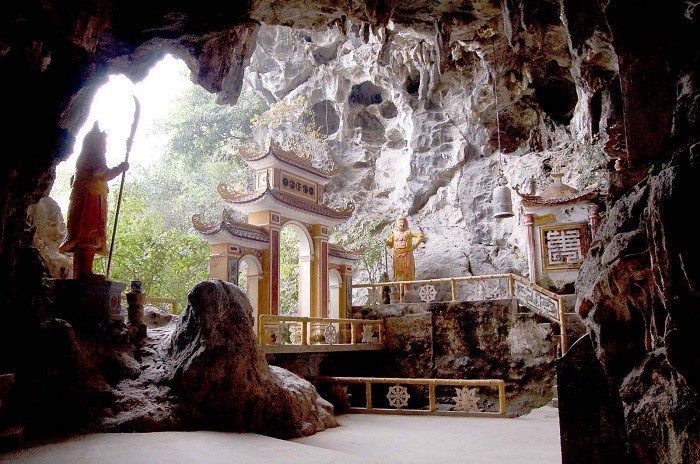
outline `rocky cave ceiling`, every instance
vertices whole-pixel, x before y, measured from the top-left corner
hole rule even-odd
[[[447,89],[487,83],[486,72],[497,64],[504,77],[498,89],[505,152],[532,140],[534,149],[557,137],[609,136],[608,155],[625,157],[627,169],[609,174],[616,195],[608,196],[610,215],[603,223],[580,277],[579,312],[591,334],[600,364],[612,374],[615,408],[624,409],[626,434],[635,462],[695,462],[697,458],[697,374],[700,363],[693,341],[698,322],[698,245],[677,206],[691,198],[696,180],[700,106],[698,96],[698,3],[679,1],[590,0],[478,1],[345,1],[153,2],[82,0],[73,2],[12,0],[4,3],[0,16],[0,72],[6,118],[3,127],[6,142],[19,138],[0,160],[0,204],[1,208],[0,279],[9,291],[0,292],[3,315],[0,352],[14,356],[8,362],[21,366],[36,348],[16,349],[36,340],[42,316],[43,265],[31,245],[33,232],[27,225],[27,208],[49,192],[55,166],[70,154],[79,128],[85,121],[93,95],[111,74],[124,74],[137,83],[166,52],[185,61],[196,83],[217,94],[221,104],[235,104],[240,92],[243,73],[255,48],[260,23],[312,30],[338,29],[362,40],[379,40],[383,46],[371,61],[383,66],[405,36],[413,37],[415,61],[435,60],[429,72],[411,71],[401,83],[403,93],[423,96],[427,76]],[[479,120],[483,132],[468,134],[494,149],[495,111],[483,110]],[[378,102],[378,93],[371,82],[353,82],[351,103]],[[680,152],[679,163],[655,177],[649,175],[650,165],[667,163]],[[462,159],[452,161],[456,172],[478,155],[474,150],[461,152]],[[541,111],[547,115],[546,124],[522,125],[526,118]],[[330,49],[319,48],[314,56],[317,64],[328,63]],[[476,224],[474,237],[489,239],[493,229]],[[394,116],[398,109],[381,101],[379,115]],[[372,127],[372,113],[357,114],[358,125]],[[440,187],[430,187],[417,196],[423,205]],[[316,114],[329,114],[326,102],[319,100]],[[461,182],[458,191],[474,188],[473,183]],[[649,185],[634,189],[636,183],[646,179]]]

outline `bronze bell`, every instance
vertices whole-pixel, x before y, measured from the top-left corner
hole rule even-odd
[[[505,218],[514,216],[510,189],[504,185],[500,185],[493,189],[492,197],[493,213],[493,218]]]

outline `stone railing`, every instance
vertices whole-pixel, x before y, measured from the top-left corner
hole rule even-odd
[[[336,401],[344,404],[342,409],[355,413],[360,412],[386,414],[482,415],[487,416],[506,416],[506,404],[505,381],[498,379],[450,379],[404,378],[342,377],[321,377],[314,378],[316,382],[330,385]],[[477,396],[477,389],[485,390],[497,388],[497,394]],[[348,391],[352,384],[363,384],[365,388],[359,388],[355,391]],[[357,405],[363,401],[357,400],[364,395],[364,405]],[[413,396],[408,388],[415,389]],[[498,397],[497,403],[493,398]]]
[[[563,297],[543,288],[523,277],[509,273],[503,274],[443,278],[419,280],[353,284],[353,290],[366,289],[365,305],[383,304],[382,297],[388,292],[390,304],[407,303],[406,294],[417,295],[421,302],[428,303],[435,301],[493,300],[503,298],[517,298],[520,304],[537,314],[560,326],[562,354],[567,351],[566,322],[566,315]]]
[[[327,318],[274,315],[259,315],[257,330],[258,340],[264,351],[272,353],[277,352],[340,351],[371,350],[384,348],[384,329],[382,320]]]

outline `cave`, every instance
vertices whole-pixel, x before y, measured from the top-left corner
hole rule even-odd
[[[692,340],[700,319],[700,248],[678,206],[692,198],[699,172],[698,6],[677,0],[666,2],[611,0],[603,4],[570,0],[527,3],[483,2],[465,6],[446,1],[405,4],[394,2],[362,2],[356,5],[285,1],[238,4],[155,4],[146,9],[132,2],[98,0],[68,5],[52,1],[12,2],[2,14],[0,68],[6,90],[4,132],[17,143],[3,156],[0,185],[1,222],[0,261],[2,323],[0,327],[0,372],[14,372],[24,389],[17,408],[35,411],[31,419],[37,432],[74,433],[79,422],[103,413],[100,390],[85,398],[75,373],[85,378],[106,365],[111,375],[125,377],[134,373],[114,370],[115,359],[106,353],[94,364],[61,364],[69,370],[54,368],[71,356],[71,326],[47,316],[46,266],[32,241],[36,231],[27,224],[27,209],[49,194],[57,165],[70,155],[97,89],[112,75],[121,74],[138,83],[167,52],[187,63],[193,81],[215,95],[220,105],[235,105],[262,24],[315,32],[335,28],[358,44],[376,45],[376,51],[407,43],[391,71],[374,72],[373,59],[361,63],[367,74],[361,80],[339,81],[344,98],[324,94],[320,100],[366,107],[353,125],[374,128],[367,146],[376,145],[384,130],[400,134],[411,148],[409,159],[403,143],[385,158],[350,149],[359,139],[349,137],[336,149],[352,153],[340,167],[353,167],[341,184],[375,166],[408,165],[412,171],[387,176],[369,208],[381,209],[394,202],[412,213],[428,205],[451,215],[460,209],[443,207],[450,183],[427,169],[429,153],[438,152],[440,172],[463,173],[453,184],[470,204],[485,204],[495,182],[493,170],[498,113],[508,110],[507,125],[517,129],[504,155],[506,173],[512,179],[519,175],[520,160],[534,151],[542,157],[583,155],[600,138],[608,158],[624,157],[624,168],[602,172],[607,183],[606,212],[579,273],[575,310],[588,331],[568,357],[558,359],[563,463],[594,462],[683,463],[700,461],[700,356]],[[440,270],[451,255],[464,267],[478,260],[484,272],[517,267],[506,259],[517,249],[495,246],[512,233],[504,225],[494,226],[484,209],[476,218],[441,223],[436,229],[450,229],[470,246],[468,259],[445,252],[431,266]],[[400,95],[399,116],[414,111],[411,125],[382,107],[395,126],[384,126],[371,109]],[[311,68],[290,58],[278,72],[296,84],[309,81]],[[497,82],[498,104],[493,99],[489,72],[494,67],[518,70],[518,85]],[[191,415],[214,426],[223,425],[208,398],[199,397]],[[310,52],[310,60],[324,67],[343,59],[334,47]],[[301,434],[279,408],[276,434],[286,430]],[[49,378],[63,389],[48,402],[41,381]],[[56,429],[53,419],[76,408],[82,412]],[[473,166],[463,161],[466,146],[481,154]],[[469,48],[480,60],[459,60],[457,49]],[[416,131],[421,127],[454,131],[447,137]],[[415,54],[410,44],[429,43],[430,53]],[[356,185],[371,185],[383,180],[372,172]],[[552,61],[558,63],[554,79],[543,80]],[[597,394],[578,399],[588,381]],[[260,432],[267,433],[276,426],[259,421]],[[464,92],[458,102],[448,102],[457,88]],[[176,342],[184,344],[188,337],[185,326]],[[290,90],[281,85],[273,89],[281,95]],[[531,172],[544,176],[541,163]],[[368,192],[357,188],[358,200]],[[339,125],[329,121],[326,132]],[[437,238],[429,246],[448,242]],[[571,150],[560,149],[564,140]]]
[[[535,93],[536,99],[543,109],[546,114],[559,124],[566,125],[570,123],[577,100],[576,91],[573,82],[566,80],[556,79],[552,79],[542,85],[535,87]]]
[[[363,83],[355,85],[353,87],[349,97],[349,102],[358,105],[366,106],[383,103],[381,90],[377,86],[370,82],[363,82]]]

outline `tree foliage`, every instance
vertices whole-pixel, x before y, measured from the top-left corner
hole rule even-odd
[[[263,99],[253,92],[244,93],[236,106],[225,106],[217,104],[214,96],[198,86],[191,86],[176,104],[176,108],[167,119],[156,125],[153,137],[167,136],[167,149],[160,162],[143,176],[143,188],[148,194],[147,202],[150,208],[164,215],[167,225],[188,231],[191,227],[190,217],[194,214],[200,214],[205,221],[218,222],[225,206],[217,192],[218,185],[224,183],[232,189],[244,191],[252,186],[251,169],[240,159],[239,148],[251,143],[251,119],[268,107]]]
[[[207,261],[209,252],[209,246],[202,238],[175,228],[169,228],[161,215],[151,213],[145,200],[145,196],[138,188],[138,184],[125,186],[120,206],[109,279],[126,283],[137,278],[142,281],[144,293],[151,296],[176,298],[181,309],[185,305],[188,292],[197,283],[208,277]],[[110,202],[114,207],[110,208],[109,231],[111,235],[116,213],[117,192],[112,192]],[[106,272],[108,257],[103,257],[96,261],[96,272]]]
[[[256,139],[260,145],[274,139],[283,149],[292,151],[303,158],[311,160],[316,167],[332,168],[332,162],[330,157],[327,136],[320,132],[313,122],[314,118],[311,110],[307,106],[306,97],[301,96],[288,100],[282,100],[271,105],[265,113],[253,116],[251,120],[251,127],[257,135]]]
[[[334,242],[347,249],[363,251],[360,263],[360,269],[367,273],[369,282],[378,282],[383,272],[388,272],[387,265],[387,251],[384,238],[380,236],[381,221],[378,219],[357,219],[343,232],[339,230],[335,231],[332,237]]]
[[[261,113],[268,105],[254,93],[243,94],[235,107],[215,104],[215,97],[200,87],[192,85],[177,102],[175,110],[154,126],[151,137],[167,137],[167,148],[159,162],[143,169],[142,175],[129,177],[122,198],[110,274],[110,279],[127,282],[137,278],[143,282],[144,293],[151,296],[176,298],[180,306],[184,307],[188,293],[195,284],[209,277],[208,266],[209,244],[192,230],[191,217],[195,212],[212,221],[219,221],[225,206],[217,192],[218,184],[223,183],[242,189],[247,189],[250,176],[249,168],[240,159],[237,148],[250,141],[251,133],[250,121],[253,115]],[[116,208],[116,191],[110,201],[110,218],[114,216]],[[106,258],[96,265],[106,269]]]
[[[150,136],[167,138],[166,150],[158,163],[143,169],[142,175],[132,176],[124,189],[110,273],[110,279],[127,282],[139,278],[147,295],[174,298],[184,307],[189,290],[198,282],[208,277],[207,265],[209,245],[191,229],[192,214],[200,214],[206,222],[218,222],[226,205],[217,193],[217,187],[222,183],[235,190],[247,191],[252,189],[252,173],[239,154],[240,148],[257,146],[253,140],[275,140],[285,148],[311,160],[318,166],[327,168],[329,157],[326,137],[310,124],[313,119],[304,109],[306,102],[302,97],[268,106],[256,93],[244,93],[236,106],[223,106],[215,103],[215,97],[198,86],[192,86],[186,91],[166,118],[156,123]],[[281,231],[280,250],[280,314],[298,314],[299,241],[293,229],[286,227]],[[376,262],[381,261],[381,246],[371,240],[369,232],[378,224],[362,222],[351,227],[348,236],[356,237],[349,244],[363,247],[371,253],[362,263],[372,277],[382,269]],[[116,202],[116,191],[111,199],[110,216],[113,221]],[[100,262],[104,273],[105,259]]]
[[[298,284],[300,268],[299,263],[299,240],[294,230],[289,227],[285,227],[281,230],[280,237],[280,287],[279,291],[280,297],[280,304],[279,313],[282,315],[299,315],[299,291]]]

